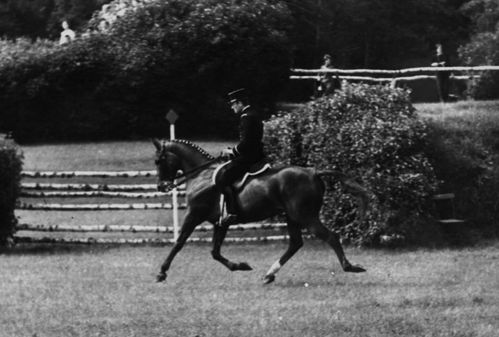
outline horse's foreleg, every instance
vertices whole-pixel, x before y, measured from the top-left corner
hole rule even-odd
[[[341,244],[339,240],[339,236],[335,233],[326,228],[320,221],[321,220],[317,219],[311,223],[310,227],[310,231],[317,237],[327,243],[332,247],[336,254],[342,267],[345,272],[362,272],[367,271],[360,266],[356,265],[352,265],[347,259],[345,255]]]
[[[167,257],[161,266],[160,272],[157,276],[157,282],[161,282],[165,280],[167,276],[167,271],[168,271],[173,260],[176,255],[182,248],[186,242],[189,236],[191,235],[195,228],[202,221],[188,213],[185,217],[179,236]]]
[[[272,283],[275,279],[275,275],[288,260],[303,246],[303,241],[302,236],[301,229],[299,225],[295,223],[290,223],[288,219],[288,223],[287,227],[289,235],[290,236],[288,249],[286,251],[281,257],[281,258],[274,263],[267,272],[263,279],[265,284]]]
[[[227,224],[220,225],[214,225],[213,240],[213,249],[211,253],[213,258],[221,263],[225,266],[232,271],[239,271],[237,270],[243,271],[252,270],[248,263],[244,262],[237,263],[230,261],[221,255],[221,247],[226,236],[229,225]]]

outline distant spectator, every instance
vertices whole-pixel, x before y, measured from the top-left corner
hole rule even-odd
[[[339,78],[337,74],[327,73],[323,73],[318,76],[317,96],[322,96],[332,94],[336,90],[341,88],[341,84]],[[332,59],[331,55],[325,54],[323,58],[323,63],[320,69],[332,69],[334,68],[332,64]]]
[[[450,81],[449,79],[450,75],[450,71],[440,71],[436,73],[437,82],[437,86],[439,97],[441,102],[449,102],[449,93]],[[436,53],[431,64],[432,67],[449,67],[450,65],[447,55],[445,55],[443,51],[442,44],[438,43],[435,45]]]
[[[76,36],[75,32],[71,29],[70,30],[69,25],[67,21],[65,19],[62,23],[62,26],[63,30],[60,34],[60,39],[59,44],[62,45],[70,42],[74,40]]]

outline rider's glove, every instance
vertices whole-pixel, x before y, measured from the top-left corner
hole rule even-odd
[[[234,157],[234,153],[232,148],[225,148],[227,149],[223,149],[221,153],[221,157],[224,159],[228,159],[229,160],[233,158]]]

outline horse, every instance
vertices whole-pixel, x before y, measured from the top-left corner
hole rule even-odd
[[[286,228],[289,235],[289,245],[284,254],[274,263],[263,277],[264,285],[273,282],[276,274],[289,259],[303,246],[302,229],[306,228],[314,235],[328,244],[335,252],[343,270],[356,273],[366,271],[362,266],[351,264],[346,257],[338,236],[323,225],[319,217],[325,191],[325,185],[321,177],[328,175],[340,181],[345,190],[358,198],[361,219],[365,214],[368,198],[367,190],[338,171],[329,171],[319,172],[314,169],[296,166],[284,166],[277,168],[272,168],[257,176],[251,178],[237,194],[236,198],[238,202],[240,211],[238,217],[241,223],[261,221],[275,215],[285,214],[287,222]],[[157,189],[163,192],[172,187],[174,180],[180,178],[177,172],[182,171],[186,188],[187,210],[177,239],[163,263],[157,278],[157,282],[166,281],[167,273],[174,258],[184,245],[196,226],[206,221],[214,224],[211,256],[232,271],[240,271],[253,270],[247,262],[233,262],[221,255],[221,248],[230,224],[219,223],[221,194],[214,184],[212,176],[221,159],[214,157],[197,145],[185,140],[161,141],[155,138],[152,141],[156,149],[155,159],[158,181]]]

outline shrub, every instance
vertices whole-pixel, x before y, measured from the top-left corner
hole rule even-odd
[[[287,80],[289,69],[289,51],[286,33],[289,16],[286,6],[279,1],[181,0],[151,0],[117,19],[106,33],[95,33],[62,46],[55,46],[39,55],[30,52],[15,62],[0,63],[0,116],[3,128],[14,131],[16,139],[25,141],[78,139],[127,138],[135,136],[164,136],[168,126],[163,116],[171,107],[181,115],[176,127],[181,136],[222,135],[232,129],[224,94],[243,85],[251,91],[255,102],[270,109],[283,83]],[[31,50],[23,44],[11,48]],[[40,45],[39,50],[46,49],[46,45]]]
[[[14,211],[20,190],[20,184],[22,165],[22,157],[16,145],[10,140],[0,140],[0,246],[8,245],[11,241],[17,222]]]
[[[496,65],[499,61],[499,27],[496,20],[499,16],[499,5],[497,1],[493,0],[473,0],[463,3],[462,10],[471,20],[473,33],[468,42],[460,47],[458,51],[461,59],[465,65],[473,66],[482,65]],[[470,89],[470,94],[477,99],[489,99],[498,97],[499,83],[499,73],[490,71],[488,72],[481,72],[480,77]]]
[[[489,32],[476,34],[470,41],[469,43],[459,48],[459,53],[465,64],[469,66],[486,65],[496,65],[499,60],[498,44],[499,28],[495,33]],[[469,94],[476,99],[490,99],[498,97],[499,81],[499,76],[497,72],[493,71],[480,72],[480,78],[474,81],[472,86],[469,89]]]
[[[392,235],[402,234],[410,241],[417,241],[428,213],[428,196],[434,192],[437,183],[432,168],[423,152],[425,145],[426,126],[417,116],[409,98],[409,92],[402,89],[393,89],[387,86],[372,86],[362,84],[347,86],[332,96],[318,99],[288,114],[279,114],[266,123],[266,141],[271,158],[278,163],[312,166],[320,170],[340,170],[357,179],[371,192],[370,212],[365,222],[361,223],[355,221],[355,204],[350,196],[344,195],[334,180],[330,182],[323,211],[323,215],[329,225],[341,234],[343,238],[361,244],[376,244],[382,234]]]
[[[17,62],[4,62],[0,68],[0,108],[3,128],[14,132],[16,139],[23,141],[95,138],[108,136],[112,137],[118,133],[111,128],[117,123],[113,114],[115,108],[106,108],[114,102],[119,93],[112,90],[116,88],[114,81],[116,70],[108,41],[99,36],[89,40],[79,40],[61,47],[54,45],[51,49],[43,45],[40,54],[29,53],[19,57]],[[122,107],[116,103],[116,108]]]

